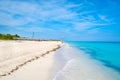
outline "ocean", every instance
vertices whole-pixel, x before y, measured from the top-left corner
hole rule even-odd
[[[79,49],[84,51],[86,54],[90,54],[92,58],[94,58],[100,61],[105,63],[106,66],[113,68],[118,71],[120,72],[120,43],[118,42],[82,42],[78,41],[74,42],[75,41],[71,42],[73,41],[69,42],[68,43]]]
[[[57,52],[56,56],[61,57],[64,64],[63,68],[57,73],[53,80],[120,80],[120,43],[118,42],[89,42],[71,41],[67,41],[64,46],[59,50]]]

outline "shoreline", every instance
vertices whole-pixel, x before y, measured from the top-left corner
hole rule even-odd
[[[120,76],[120,73],[113,69],[104,65],[105,64],[93,58],[89,55],[85,53],[85,52],[74,47],[68,44],[64,46],[62,50],[62,53],[58,55],[62,55],[64,57],[64,61],[66,61],[65,65],[63,67],[55,76],[53,80],[84,80],[82,79],[86,80],[90,80],[88,79],[93,80],[118,80],[120,79],[119,74]]]
[[[119,80],[120,78],[118,77],[119,73],[112,69],[106,66],[101,62],[93,58],[89,55],[85,53],[85,52],[74,47],[68,44],[64,43],[65,44],[61,44],[61,48],[54,52],[55,49],[51,50],[53,52],[47,53],[49,54],[44,54],[43,57],[38,58],[38,60],[34,60],[26,65],[22,67],[18,70],[17,70],[13,73],[11,75],[7,75],[7,76],[1,78],[0,80],[35,80],[33,79],[38,80],[80,80],[84,79],[85,80],[89,79],[94,80],[108,80],[106,79],[113,80]]]
[[[26,64],[33,61],[45,56],[50,53],[55,51],[61,47],[62,43],[63,42],[55,42],[58,43],[60,44],[56,44],[56,46],[51,49],[48,50],[38,55],[38,54],[34,56],[31,56],[33,57],[29,59],[24,61],[24,62],[18,64],[13,68],[10,70],[6,72],[8,73],[1,74],[0,77],[7,76],[14,72],[25,65]],[[41,42],[45,42],[47,41],[43,41]],[[26,41],[21,41],[24,42]],[[49,42],[48,40],[47,42]],[[52,41],[54,42],[56,41]],[[4,41],[3,40],[3,42],[4,42]],[[10,40],[10,42],[11,42],[11,41]],[[14,41],[13,40],[13,42],[14,42]],[[1,65],[0,64],[0,66],[1,66]],[[2,70],[2,69],[1,68],[1,70]]]

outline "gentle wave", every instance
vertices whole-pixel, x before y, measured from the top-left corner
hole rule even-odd
[[[61,57],[63,57],[65,62],[66,62],[65,66],[56,74],[53,80],[120,80],[119,74],[120,76],[120,74],[114,70],[108,67],[104,66],[104,64],[92,58],[87,54],[84,53],[84,52],[77,49],[67,44],[65,44],[57,55],[59,55],[60,53]]]

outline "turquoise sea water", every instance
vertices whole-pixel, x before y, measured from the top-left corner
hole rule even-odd
[[[66,42],[77,48],[84,51],[85,53],[90,55],[91,57],[96,59],[104,63],[105,66],[112,68],[117,71],[120,72],[120,42],[87,42],[73,41],[68,41],[70,42]]]
[[[57,52],[57,54],[55,54],[56,58],[55,61],[61,65],[63,66],[59,69],[59,71],[55,76],[53,79],[54,80],[120,80],[120,47],[120,43],[116,42],[90,42],[68,41],[70,42],[66,42]]]

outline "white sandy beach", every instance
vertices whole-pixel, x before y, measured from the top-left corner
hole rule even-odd
[[[59,44],[61,47],[62,43],[59,41],[44,41],[40,42],[34,41],[20,41],[22,42],[16,41],[0,41],[0,75],[3,75],[0,78],[0,80],[35,80],[33,79],[38,80],[48,80],[48,78],[52,77],[52,73],[50,77],[49,74],[50,76],[50,70],[53,62],[53,58],[54,52],[52,51],[50,50],[54,50],[53,49],[58,47]],[[46,51],[51,51],[48,55],[47,53],[46,55],[41,57],[42,54],[46,53]],[[13,68],[15,71],[14,71],[10,74],[10,72]],[[18,66],[18,70],[17,71],[16,66]],[[29,61],[29,63],[25,62],[28,61]],[[8,75],[9,73],[10,75]],[[38,60],[35,60],[36,59]],[[21,65],[22,64],[24,65]]]
[[[68,44],[64,43],[64,47],[63,44],[61,42],[51,41],[35,42],[37,41],[24,41],[20,42],[0,42],[0,58],[0,75],[2,75],[4,73],[10,72],[10,70],[16,68],[16,66],[25,62],[29,60],[33,60],[26,64],[26,63],[21,67],[14,71],[9,75],[3,76],[0,77],[0,80],[120,80],[119,74],[119,73],[112,69],[108,67],[104,66],[104,64],[92,58],[87,54],[86,54],[82,51]],[[58,45],[62,46],[60,49],[54,52],[53,49],[58,47]],[[47,51],[52,51],[48,54],[43,55],[45,56],[41,56],[42,54],[46,52]],[[38,57],[40,58],[36,59],[36,56]],[[5,54],[2,54],[3,53]]]

